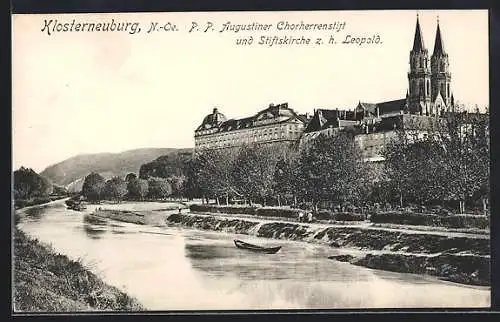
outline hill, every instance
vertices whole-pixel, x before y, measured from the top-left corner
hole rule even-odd
[[[94,171],[104,174],[108,177],[119,175],[121,176],[126,174],[132,172],[137,174],[142,164],[149,162],[161,156],[181,152],[191,152],[192,149],[154,148],[144,148],[125,151],[120,153],[106,153],[88,154],[75,156],[54,165],[48,167],[40,173],[44,177],[49,179],[54,183],[60,185],[74,187],[79,185],[80,181],[91,172]]]

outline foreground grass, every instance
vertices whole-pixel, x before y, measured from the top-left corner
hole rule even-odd
[[[144,309],[137,301],[115,287],[106,284],[97,276],[84,267],[80,262],[76,262],[63,255],[57,253],[48,246],[41,244],[37,239],[32,239],[16,228],[14,232],[14,280],[13,287],[14,291],[13,308],[15,312],[41,312],[96,311],[135,311]]]

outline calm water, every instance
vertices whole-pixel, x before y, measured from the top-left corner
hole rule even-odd
[[[206,232],[175,228],[149,227],[105,220],[93,221],[86,220],[82,213],[66,210],[62,202],[26,210],[26,216],[19,225],[22,230],[44,242],[51,243],[54,249],[74,259],[80,258],[92,270],[110,284],[118,287],[135,297],[149,309],[155,310],[232,309],[354,308],[457,307],[490,307],[490,288],[471,287],[439,281],[433,278],[378,271],[329,260],[327,256],[336,255],[336,250],[325,247],[296,242],[277,241],[248,236]],[[274,255],[258,254],[237,249],[232,242],[236,238],[264,245],[283,245],[282,251]]]

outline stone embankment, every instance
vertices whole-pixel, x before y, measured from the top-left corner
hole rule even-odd
[[[325,225],[318,225],[271,221],[255,221],[246,219],[226,218],[214,215],[188,214],[172,214],[166,218],[168,223],[196,229],[253,235],[259,237],[290,240],[324,244],[342,250],[342,255],[330,257],[337,260],[347,261],[355,265],[371,268],[406,273],[427,274],[436,276],[453,282],[476,285],[490,285],[490,240],[483,235],[450,234],[440,233],[440,234],[413,232],[407,230],[371,229],[360,227],[329,227]],[[353,255],[349,255],[349,250],[354,250]]]
[[[331,257],[332,259],[349,262],[355,265],[376,269],[407,273],[425,274],[460,283],[475,285],[490,285],[490,241],[487,235],[429,231],[425,232],[405,229],[395,229],[357,225],[299,223],[276,219],[246,218],[239,218],[238,215],[181,213],[173,209],[157,212],[138,212],[111,210],[95,211],[95,215],[102,217],[141,224],[164,225],[176,226],[203,230],[252,235],[259,237],[299,241],[323,244],[336,249],[341,255]]]

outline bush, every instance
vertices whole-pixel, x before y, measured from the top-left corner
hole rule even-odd
[[[364,221],[366,217],[362,214],[347,212],[336,212],[336,213],[329,211],[324,210],[319,212],[315,215],[315,219],[321,220],[342,221]]]
[[[473,228],[486,229],[490,227],[489,217],[485,216],[471,215],[453,215],[451,216],[441,217],[443,224],[451,228]]]
[[[372,214],[370,220],[374,223],[384,223],[408,225],[418,225],[442,227],[455,228],[474,228],[485,229],[489,227],[489,218],[484,216],[464,215],[451,215],[445,216],[433,214],[404,213],[398,212],[386,212],[384,213],[380,213]]]
[[[345,212],[341,213],[336,213],[335,215],[335,219],[333,220],[340,221],[363,221],[365,220],[365,216],[363,214],[355,213],[350,213]]]
[[[298,209],[294,209],[272,208],[260,208],[256,210],[256,212],[257,216],[270,217],[275,217],[290,218],[297,219],[298,217],[299,212],[307,213],[302,210]]]
[[[200,205],[194,204],[190,206],[190,211],[197,212],[207,212],[218,213],[237,214],[241,214],[256,215],[256,207],[240,206],[242,207],[234,206],[228,206],[206,205]]]

